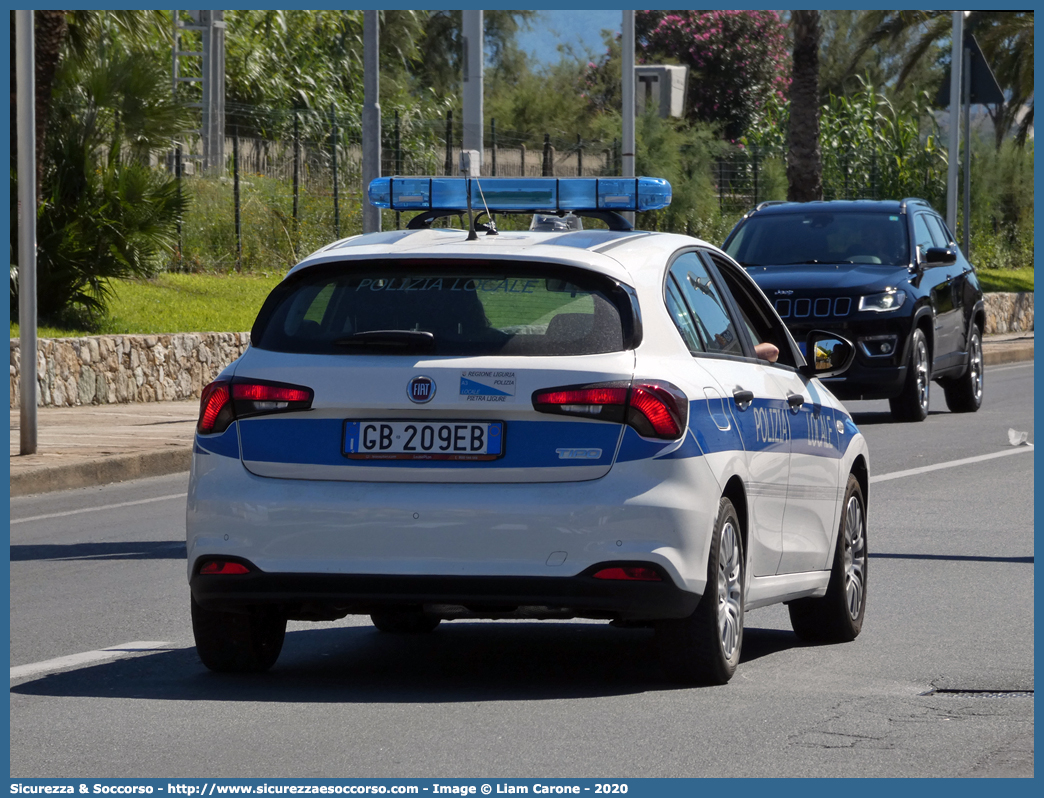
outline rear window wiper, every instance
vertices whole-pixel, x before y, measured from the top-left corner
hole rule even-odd
[[[359,332],[333,341],[333,345],[354,348],[365,348],[390,350],[412,350],[429,351],[435,349],[435,337],[433,333],[427,331],[411,330],[373,330]]]

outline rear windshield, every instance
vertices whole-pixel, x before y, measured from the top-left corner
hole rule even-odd
[[[754,216],[748,219],[725,246],[725,251],[744,266],[819,263],[829,264],[846,263],[908,265],[909,257],[905,215],[876,212],[838,212],[815,211],[811,212]]]
[[[544,266],[500,261],[465,265],[446,260],[435,262],[379,262],[327,264],[303,269],[276,287],[265,303],[252,329],[253,346],[272,351],[315,354],[552,355],[596,354],[634,348],[640,334],[630,292],[611,279],[584,270],[553,264]]]

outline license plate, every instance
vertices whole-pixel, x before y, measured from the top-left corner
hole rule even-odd
[[[504,423],[500,421],[488,422],[459,420],[447,421],[428,421],[376,419],[372,420],[346,421],[343,454],[350,459],[387,460],[451,460],[480,461],[497,459],[504,454]]]

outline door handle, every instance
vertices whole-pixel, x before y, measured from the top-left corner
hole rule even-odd
[[[804,395],[796,393],[788,395],[787,402],[791,410],[796,412],[804,403]]]
[[[751,391],[739,388],[733,391],[734,400],[737,406],[740,410],[744,410],[754,401],[754,393]]]

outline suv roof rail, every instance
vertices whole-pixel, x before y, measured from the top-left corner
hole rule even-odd
[[[785,200],[768,200],[760,203],[756,206],[754,210],[758,211],[766,207],[774,205],[785,204],[789,201]]]
[[[905,211],[908,204],[913,203],[919,204],[930,207],[930,203],[924,199],[916,197],[907,197],[902,200],[900,204],[900,212]]]

